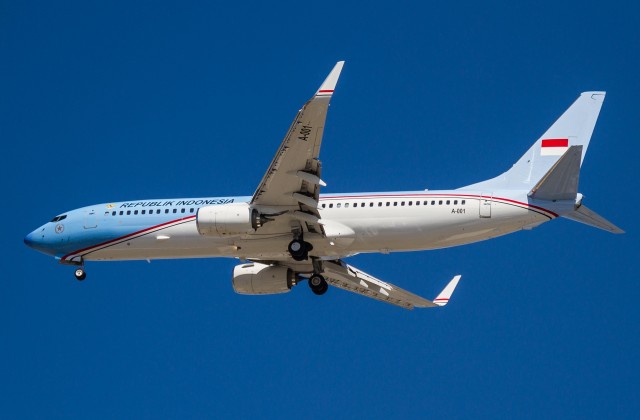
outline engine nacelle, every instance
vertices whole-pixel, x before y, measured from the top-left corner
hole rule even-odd
[[[290,268],[279,266],[274,266],[257,263],[249,263],[235,266],[233,272],[233,278],[232,283],[235,292],[239,294],[253,295],[264,294],[276,294],[289,292],[292,286],[295,285],[295,275]]]
[[[196,216],[196,223],[198,232],[202,235],[212,235],[216,236],[237,235],[249,233],[255,231],[260,225],[260,216],[257,210],[252,208],[248,203],[229,203],[229,204],[206,206],[199,209]]]

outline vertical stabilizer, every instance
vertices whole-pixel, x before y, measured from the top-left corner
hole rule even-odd
[[[580,166],[583,146],[571,146],[531,190],[528,195],[529,197],[540,200],[556,201],[561,200],[576,200],[578,192],[579,176]]]
[[[581,154],[579,164],[581,165],[585,155],[605,96],[605,92],[597,92],[584,92],[562,115],[531,147],[518,161],[512,168],[498,177],[485,181],[464,187],[464,189],[487,190],[509,189],[522,190],[532,190],[572,146],[581,146]]]

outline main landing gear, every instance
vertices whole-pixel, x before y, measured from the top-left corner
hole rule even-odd
[[[294,239],[288,244],[288,251],[293,259],[296,261],[303,261],[309,259],[309,253],[313,248],[312,244],[304,241],[300,231],[293,231]],[[309,286],[314,294],[318,295],[322,295],[327,292],[329,286],[328,285],[324,277],[318,273],[322,273],[322,261],[315,257],[311,257],[313,265],[314,273],[309,277],[308,282]]]
[[[314,294],[319,295],[323,295],[328,289],[328,285],[326,281],[322,275],[318,274],[313,274],[308,281],[309,286]]]
[[[313,246],[309,243],[304,241],[300,238],[301,239],[295,239],[290,242],[288,246],[288,251],[291,255],[294,260],[299,261],[307,260],[309,251],[313,250]]]
[[[81,267],[76,269],[74,274],[77,280],[79,281],[83,281],[86,277],[86,273],[83,267]]]

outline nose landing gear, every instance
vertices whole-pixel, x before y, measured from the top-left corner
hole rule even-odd
[[[79,281],[83,281],[86,277],[86,273],[83,267],[76,269],[74,274],[77,280]]]

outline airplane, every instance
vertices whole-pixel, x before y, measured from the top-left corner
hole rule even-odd
[[[429,300],[374,277],[346,263],[343,259],[361,253],[384,253],[437,249],[468,244],[523,230],[530,230],[548,221],[562,217],[615,233],[623,231],[583,205],[583,196],[578,192],[579,174],[605,95],[598,91],[584,92],[512,167],[497,177],[451,190],[323,194],[322,166],[319,156],[328,107],[344,63],[339,61],[315,93],[300,109],[253,196],[156,199],[111,202],[83,207],[58,215],[26,236],[24,241],[29,247],[56,258],[60,263],[75,266],[75,278],[85,280],[85,261],[147,260],[210,257],[233,257],[245,262],[234,267],[232,278],[233,289],[241,295],[288,293],[296,284],[306,280],[315,295],[323,295],[330,285],[408,309],[445,306],[462,276],[455,275],[435,299]]]

